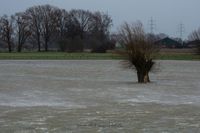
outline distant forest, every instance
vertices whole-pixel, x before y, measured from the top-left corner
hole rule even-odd
[[[112,21],[111,17],[107,14],[99,11],[91,12],[87,10],[75,9],[68,11],[59,8],[54,6],[48,5],[43,5],[39,6],[35,6],[28,8],[25,12],[20,12],[10,16],[5,15],[0,18],[0,50],[7,50],[10,52],[14,51],[21,52],[22,50],[31,51],[49,51],[51,50],[71,52],[80,52],[85,49],[89,49],[93,51],[101,52],[105,52],[106,49],[114,49],[114,44],[110,36],[110,29],[112,25]]]

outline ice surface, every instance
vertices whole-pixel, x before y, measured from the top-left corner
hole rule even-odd
[[[100,132],[172,132],[198,132],[200,127],[200,66],[200,62],[196,61],[157,61],[157,68],[150,76],[152,82],[148,84],[138,84],[134,70],[127,70],[122,67],[120,61],[97,61],[93,60],[87,61],[44,61],[0,61],[0,129],[4,132],[85,132],[89,133]]]

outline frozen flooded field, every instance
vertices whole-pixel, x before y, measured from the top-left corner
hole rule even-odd
[[[200,133],[200,62],[194,61],[157,61],[158,67],[155,72],[150,74],[152,83],[146,84],[137,84],[136,76],[134,72],[121,67],[120,61],[0,61],[0,132],[5,133],[87,133],[138,133],[142,132],[147,133],[157,133],[155,132],[172,133],[177,132],[184,133]]]

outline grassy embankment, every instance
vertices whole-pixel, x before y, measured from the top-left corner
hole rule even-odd
[[[161,49],[159,55],[158,53],[157,59],[164,60],[200,60],[200,55],[195,54],[195,49]]]
[[[115,55],[111,53],[102,53],[104,54],[96,53],[74,53],[56,52],[25,52],[21,53],[0,53],[0,60],[87,60],[92,59],[99,60],[108,59],[106,60],[113,59],[120,59],[122,58],[117,55]]]
[[[102,53],[104,54],[96,53],[74,53],[56,52],[23,52],[21,53],[0,53],[0,60],[93,60],[91,59],[98,60],[107,60],[120,59],[124,59],[118,55],[111,53]],[[200,56],[198,55],[196,55],[190,52],[180,51],[162,51],[157,55],[157,59],[162,60],[200,60]]]

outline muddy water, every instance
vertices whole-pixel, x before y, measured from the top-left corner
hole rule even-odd
[[[137,84],[136,74],[131,70],[123,69],[119,61],[0,61],[0,132],[17,133],[79,133],[110,133],[117,132],[121,133],[140,132],[148,133],[163,132],[185,132],[189,133],[200,132],[200,62],[191,61],[158,61],[156,70],[150,74],[152,83],[148,84]]]

